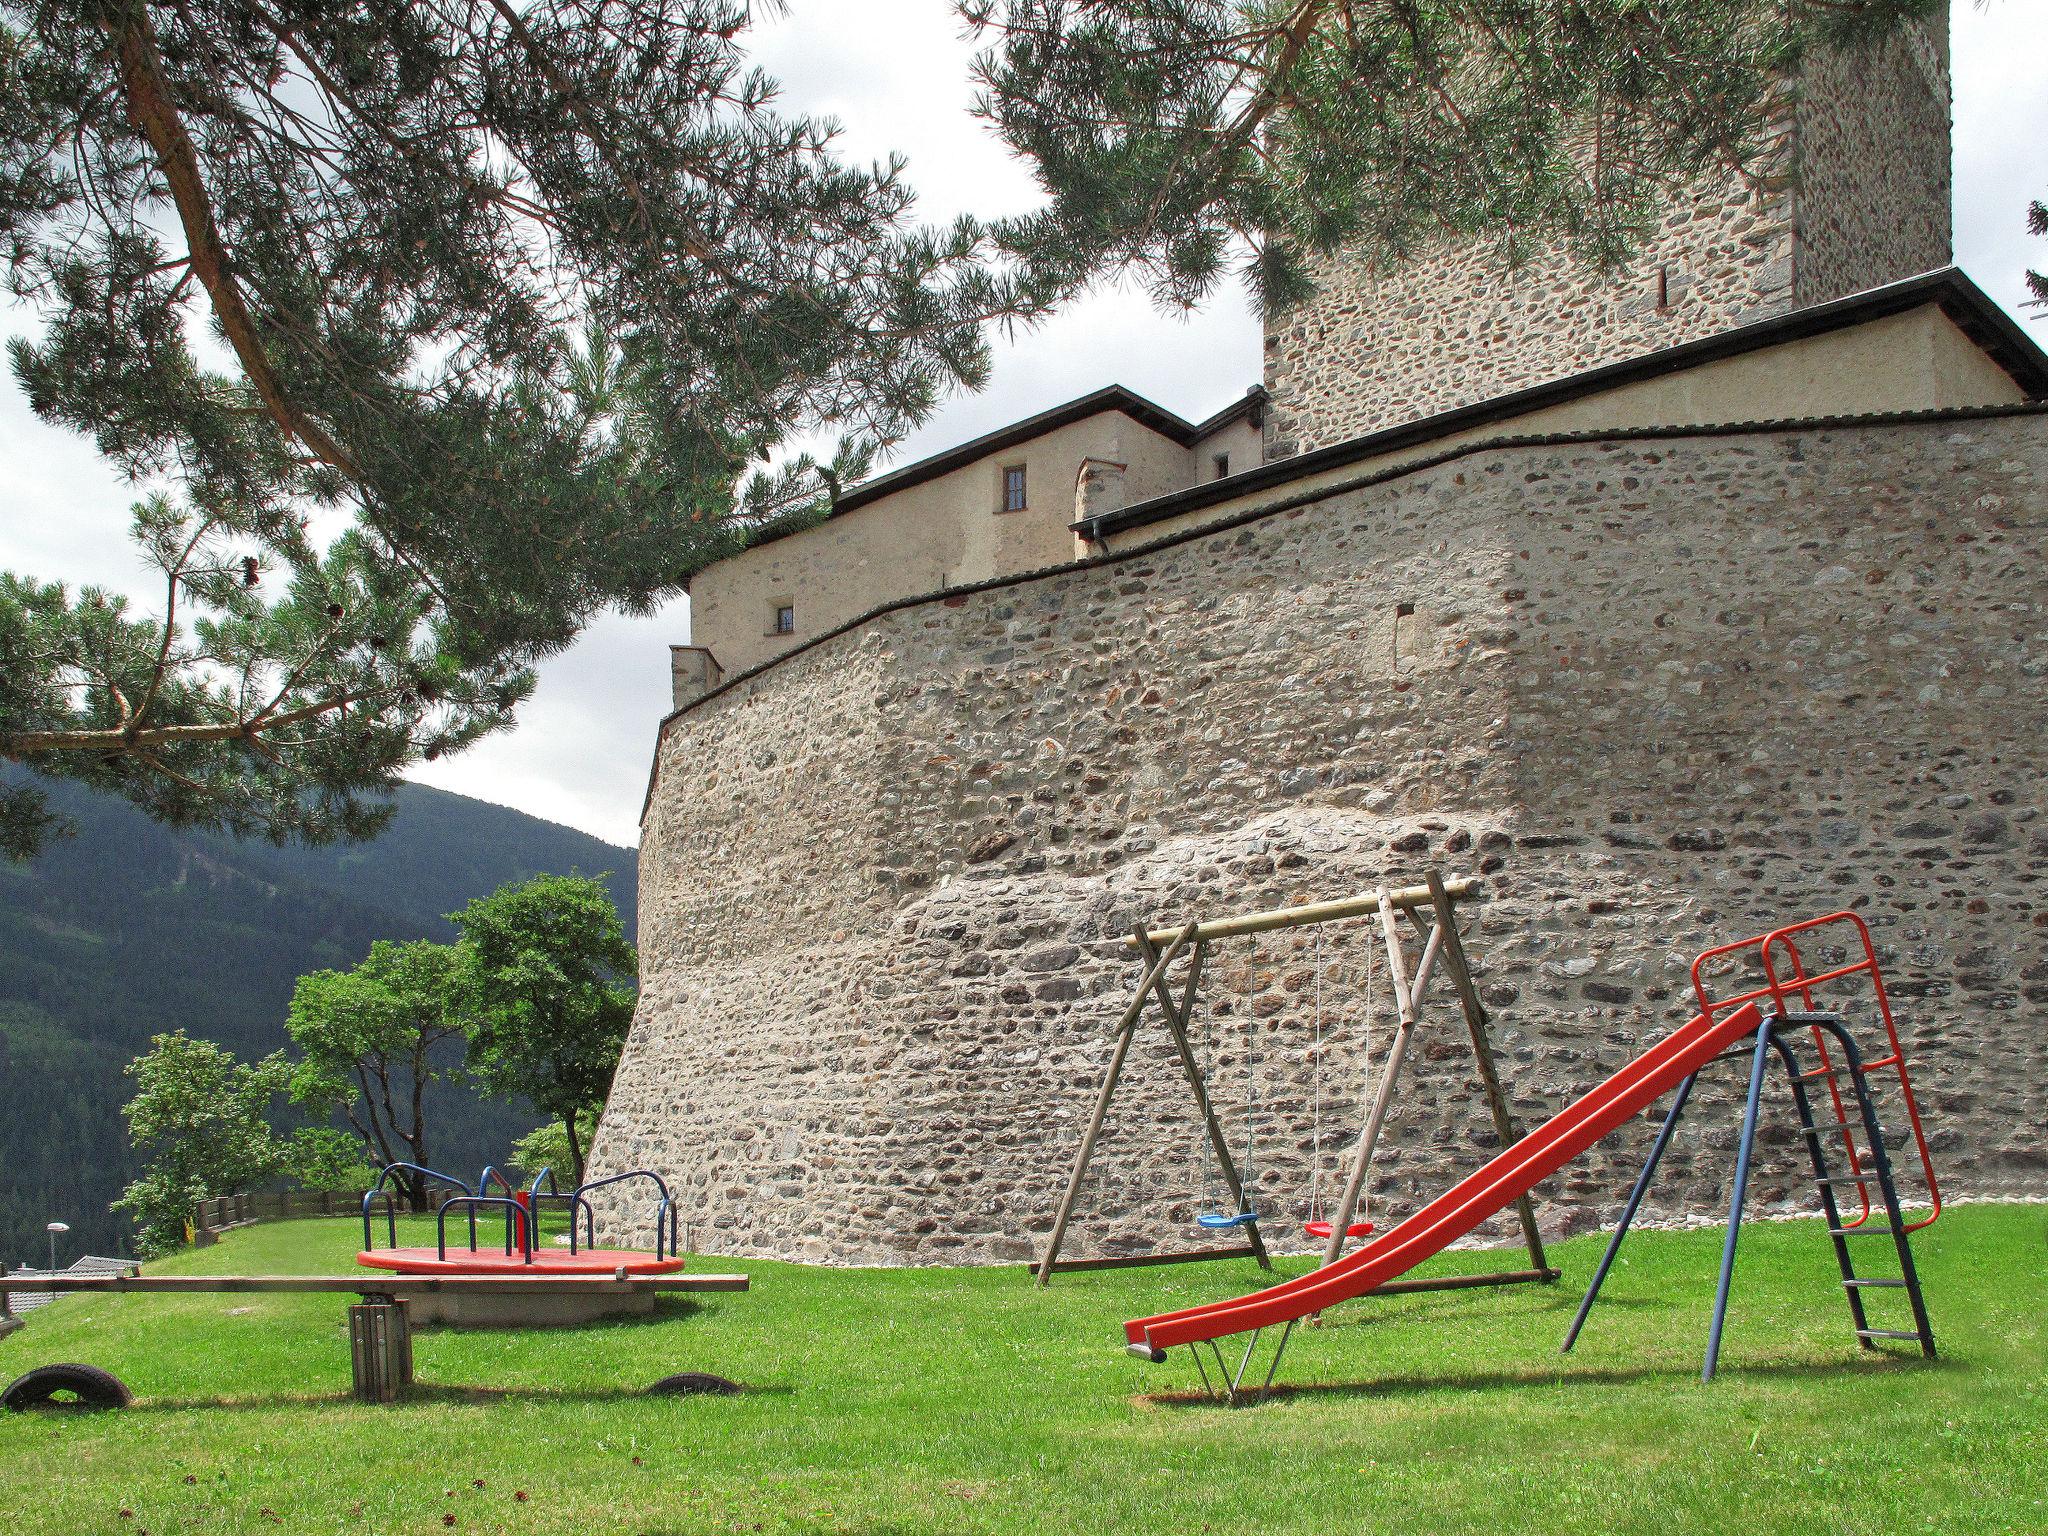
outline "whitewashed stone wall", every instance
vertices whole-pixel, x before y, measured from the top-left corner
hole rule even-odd
[[[1514,1109],[1529,1124],[1591,1086],[1687,1014],[1686,962],[1709,943],[1853,903],[1876,930],[1919,1066],[1924,1105],[1950,1187],[1969,1194],[2048,1193],[2048,1031],[2048,822],[2042,821],[2048,623],[2039,555],[2048,520],[2048,417],[1492,448],[1251,524],[1070,572],[930,600],[804,652],[678,717],[663,739],[641,853],[642,1001],[594,1152],[599,1172],[650,1164],[681,1184],[702,1248],[846,1263],[1023,1259],[1042,1238],[1135,966],[1112,941],[1134,922],[1329,897],[1436,866],[1484,875],[1490,895],[1467,925]],[[1255,1023],[1262,1104],[1257,1183],[1283,1234],[1309,1200],[1317,950],[1300,934],[1218,952],[1212,993],[1219,1097],[1241,1136],[1246,1023]],[[1186,1245],[1199,1192],[1193,1119],[1158,1034],[1137,1050],[1074,1241],[1077,1253]],[[1418,1042],[1419,1082],[1400,1101],[1373,1191],[1376,1215],[1396,1216],[1480,1161],[1494,1143],[1453,1012]],[[1356,927],[1324,938],[1325,1157],[1360,1124],[1366,934]],[[1720,1209],[1734,1128],[1733,1079],[1705,1093],[1656,1200],[1662,1216]],[[1550,1232],[1612,1216],[1651,1132],[1640,1122],[1538,1191]],[[1810,1200],[1791,1138],[1774,1134],[1758,1174],[1762,1205]]]
[[[1756,188],[1732,176],[1709,176],[1676,194],[1663,221],[1632,262],[1616,274],[1593,271],[1557,241],[1510,270],[1491,241],[1448,241],[1395,273],[1380,273],[1343,254],[1318,264],[1316,297],[1270,320],[1265,340],[1269,458],[1279,458],[1781,314],[1945,265],[1950,259],[1949,77],[1945,18],[1873,49],[1815,57],[1790,88],[1778,165]]]

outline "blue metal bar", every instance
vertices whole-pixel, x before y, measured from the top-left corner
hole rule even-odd
[[[476,1193],[481,1194],[485,1193],[493,1180],[509,1194],[517,1193],[515,1188],[505,1174],[501,1172],[493,1165],[487,1164],[479,1176],[476,1187]]]
[[[1722,1341],[1749,1172],[1759,1118],[1762,1083],[1779,1018],[1767,1018],[1758,1030],[1740,1136],[1728,1222],[1718,1280],[1706,1355],[1701,1378],[1703,1383],[1713,1380]]]
[[[520,1193],[505,1174],[490,1164],[486,1164],[479,1176],[475,1192],[481,1196],[488,1191],[494,1181],[510,1197],[516,1200]],[[472,1248],[474,1244],[475,1218],[471,1212]],[[534,1243],[533,1236],[530,1232],[526,1247],[530,1250]]]
[[[437,1217],[437,1258],[444,1262],[447,1257],[445,1225],[449,1210],[459,1205],[466,1208],[472,1232],[474,1235],[477,1208],[481,1206],[503,1207],[506,1212],[504,1251],[508,1257],[514,1253],[514,1235],[517,1231],[524,1239],[519,1250],[524,1261],[530,1264],[533,1256],[531,1223],[522,1219],[527,1210],[513,1197],[464,1195],[450,1198],[440,1206]],[[475,1242],[472,1234],[471,1251],[475,1252]]]
[[[1868,1326],[1866,1307],[1843,1232],[1843,1222],[1820,1129],[1798,1060],[1781,1032],[1773,1036],[1790,1082],[1791,1091],[1811,1169],[1855,1328],[1866,1348],[1871,1343],[1864,1333]],[[1826,1047],[1814,1025],[1815,1043],[1825,1064]]]
[[[1571,1350],[1599,1294],[1644,1196],[1666,1151],[1697,1080],[1696,1072],[1681,1082],[1654,1143],[1626,1202],[1624,1209],[1561,1347],[1561,1353]]]
[[[421,1176],[424,1181],[437,1181],[454,1187],[466,1195],[474,1194],[469,1185],[452,1176],[414,1163],[398,1162],[384,1166],[370,1190],[363,1196],[364,1249],[369,1250],[374,1247],[370,1224],[370,1214],[373,1200],[396,1174],[406,1172]],[[386,1208],[389,1246],[396,1248],[395,1227],[395,1203],[386,1195]]]
[[[627,1171],[598,1180],[585,1182],[577,1187],[574,1193],[582,1195],[594,1190],[627,1180],[643,1178],[653,1181],[664,1200],[670,1193],[666,1184],[659,1175],[650,1170],[641,1169]]]
[[[1937,1353],[1928,1313],[1897,1191],[1894,1170],[1870,1093],[1861,1053],[1841,1019],[1833,1015],[1813,1014],[1788,1017],[1788,1021],[1832,1033],[1841,1044],[1875,1171],[1924,1357],[1933,1358]],[[1867,1348],[1873,1345],[1859,1311],[1859,1339]],[[1793,1064],[1787,1053],[1788,1069]]]
[[[654,1184],[659,1193],[657,1209],[656,1255],[658,1260],[662,1255],[661,1212],[672,1204],[671,1192],[663,1179],[651,1170],[631,1170],[579,1185],[573,1193],[577,1197],[583,1197],[592,1191],[629,1180],[646,1179]],[[587,1220],[586,1232],[590,1245],[594,1247],[594,1215],[586,1199],[584,1203]]]

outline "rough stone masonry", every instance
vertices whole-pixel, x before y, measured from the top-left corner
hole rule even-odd
[[[641,850],[642,1001],[595,1148],[596,1173],[649,1165],[680,1184],[702,1249],[877,1264],[1025,1259],[1042,1240],[1136,965],[1115,940],[1132,926],[1335,896],[1440,868],[1483,875],[1488,895],[1464,921],[1513,1108],[1526,1127],[1586,1090],[1688,1014],[1687,961],[1707,944],[1848,905],[1876,930],[1949,1193],[2044,1194],[2048,891],[2042,888],[2048,417],[2021,414],[1495,446],[1152,551],[902,607],[783,660],[674,718],[662,737]],[[1254,1179],[1277,1237],[1298,1231],[1315,1179],[1316,1015],[1323,1019],[1321,1152],[1327,1181],[1361,1125],[1367,1045],[1383,1051],[1392,1014],[1366,925],[1220,946],[1199,1024],[1234,1140],[1256,1089]],[[1068,1251],[1187,1247],[1203,1181],[1193,1113],[1158,1030],[1141,1035]],[[1439,1004],[1389,1128],[1371,1192],[1375,1218],[1396,1217],[1481,1161],[1495,1144],[1454,1011]],[[1726,1199],[1738,1072],[1698,1097],[1650,1214],[1713,1214]],[[1646,1117],[1537,1191],[1547,1231],[1611,1219],[1654,1129]],[[1782,1114],[1756,1176],[1763,1209],[1812,1200]]]
[[[1946,16],[1908,25],[1879,44],[1813,53],[1784,82],[1773,150],[1761,175],[1707,174],[1677,193],[1624,270],[1602,273],[1571,257],[1568,241],[1553,239],[1510,264],[1492,240],[1445,238],[1391,271],[1377,271],[1351,251],[1313,262],[1316,295],[1271,317],[1266,331],[1267,451],[1274,459],[1813,305],[1947,265],[1951,246],[1950,94]]]

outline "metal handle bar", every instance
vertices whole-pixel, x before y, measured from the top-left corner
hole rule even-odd
[[[651,1181],[659,1192],[656,1221],[656,1256],[658,1260],[665,1256],[665,1250],[673,1252],[674,1245],[672,1241],[665,1243],[673,1223],[673,1203],[670,1191],[664,1180],[650,1169],[631,1170],[579,1185],[574,1193],[579,1197],[587,1195],[591,1191],[628,1180],[644,1178]]]
[[[520,1251],[524,1262],[530,1264],[533,1258],[531,1224],[525,1218],[527,1209],[516,1200],[508,1197],[465,1194],[447,1199],[439,1208],[437,1219],[437,1258],[444,1262],[447,1257],[445,1225],[448,1212],[458,1206],[466,1207],[469,1219],[471,1235],[470,1250],[476,1252],[476,1209],[485,1206],[503,1207],[506,1212],[505,1243],[504,1252],[510,1257],[514,1251],[514,1230],[521,1235]]]
[[[365,1192],[362,1204],[364,1247],[366,1251],[374,1247],[371,1231],[371,1212],[373,1200],[383,1191],[386,1182],[399,1172],[408,1172],[419,1175],[426,1180],[436,1180],[454,1187],[467,1196],[474,1193],[469,1186],[457,1178],[421,1165],[405,1162],[398,1162],[384,1166],[370,1190]],[[395,1249],[395,1202],[386,1195],[387,1233],[389,1246]]]

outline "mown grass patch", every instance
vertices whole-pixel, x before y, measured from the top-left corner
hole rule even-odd
[[[707,1257],[696,1267],[751,1273],[753,1292],[667,1304],[660,1316],[561,1333],[420,1331],[417,1397],[393,1408],[351,1402],[341,1296],[74,1297],[39,1313],[0,1346],[0,1376],[51,1360],[83,1360],[119,1373],[141,1401],[121,1414],[0,1415],[0,1506],[11,1530],[98,1532],[446,1531],[541,1532],[1313,1532],[2030,1531],[2048,1529],[2048,1212],[2037,1207],[1961,1206],[1916,1241],[1943,1358],[1856,1349],[1825,1239],[1815,1222],[1762,1223],[1746,1231],[1721,1378],[1698,1384],[1719,1233],[1637,1235],[1574,1355],[1556,1348],[1600,1248],[1597,1237],[1557,1245],[1562,1285],[1428,1294],[1352,1305],[1289,1345],[1286,1395],[1252,1411],[1186,1404],[1195,1374],[1185,1355],[1151,1368],[1118,1352],[1122,1319],[1254,1288],[1261,1276],[1249,1262],[1063,1276],[1042,1292],[1019,1269],[833,1270]],[[164,1272],[330,1272],[348,1266],[360,1234],[347,1220],[259,1225],[161,1265]],[[717,1372],[749,1385],[740,1397],[645,1398],[639,1388],[682,1369]],[[1494,1256],[1463,1252],[1430,1266],[1443,1272],[1490,1267]]]

